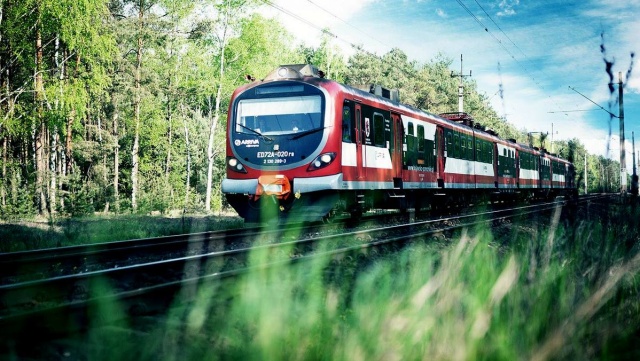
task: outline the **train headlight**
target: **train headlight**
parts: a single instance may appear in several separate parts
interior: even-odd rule
[[[320,169],[325,167],[332,163],[335,159],[336,157],[336,153],[330,152],[332,153],[324,153],[315,158],[313,162],[311,162],[310,166],[309,164],[308,171],[312,171]]]
[[[227,157],[227,170],[242,173],[247,173],[247,171],[244,167],[236,158],[232,157]]]

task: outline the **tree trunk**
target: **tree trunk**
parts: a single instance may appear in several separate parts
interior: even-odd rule
[[[1,135],[3,140],[2,153],[2,171],[1,169],[2,180],[0,183],[0,204],[3,208],[6,207],[7,189],[8,182],[7,173],[7,161],[8,135],[4,135],[1,126],[0,129],[0,137]],[[6,91],[7,104],[5,114],[8,114],[11,108],[10,106],[9,79],[9,67],[5,65],[5,59],[0,52],[0,68],[6,68],[6,78],[3,76],[4,72],[0,70],[0,85],[2,89]],[[0,26],[2,23],[5,6],[4,1],[0,6]],[[6,49],[8,54],[12,54],[10,49]],[[0,32],[0,43],[2,40],[2,32]]]
[[[51,214],[55,214],[57,201],[56,202],[57,188],[56,168],[57,160],[57,150],[58,144],[57,142],[58,138],[57,127],[54,127],[53,135],[52,133],[51,138],[50,163],[50,176],[49,199],[49,210]]]
[[[214,139],[215,133],[217,126],[217,122],[218,116],[216,113],[212,118],[211,113],[214,112],[215,114],[215,110],[212,110],[211,101],[209,96],[209,105],[210,131],[209,135],[207,151],[208,166],[207,175],[207,184],[206,193],[205,208],[207,212],[211,211],[212,180],[213,176],[214,150]],[[221,85],[218,88],[217,94],[221,94]],[[219,95],[216,98],[216,103],[218,103],[218,99]]]
[[[69,114],[67,118],[66,130],[65,149],[65,165],[63,170],[63,174],[67,175],[71,174],[72,170],[72,129],[75,118],[76,113],[75,109],[72,109]]]
[[[50,176],[49,197],[50,211],[52,214],[56,213],[57,203],[57,167],[58,161],[57,157],[59,137],[57,126],[55,126],[50,140],[51,144],[50,157]],[[63,100],[64,62],[59,62],[60,56],[60,40],[58,35],[56,35],[55,42],[55,51],[54,60],[58,71],[59,89],[59,97],[56,97],[55,102],[55,110],[60,111],[64,104]]]
[[[190,184],[191,160],[190,148],[189,131],[188,127],[187,120],[184,114],[184,104],[181,104],[181,111],[184,124],[185,141],[186,153],[186,173],[185,196],[183,209],[186,210],[188,206],[189,202]]]
[[[167,183],[168,185],[169,183],[169,175],[171,166],[170,165],[171,161],[172,143],[172,115],[170,107],[170,106],[169,102],[167,105],[168,117],[168,146],[166,159],[165,170],[165,179]]]
[[[115,211],[118,212],[120,211],[119,204],[119,141],[118,124],[119,112],[117,100],[115,91],[111,92],[112,117],[114,144],[114,170],[113,181],[114,203]]]
[[[38,205],[38,211],[40,215],[45,214],[47,208],[46,203],[47,202],[45,194],[44,183],[46,168],[45,164],[46,130],[44,119],[44,88],[42,72],[43,66],[43,54],[41,32],[41,26],[40,15],[38,15],[38,19],[36,23],[36,41],[35,46],[36,50],[35,83],[35,99],[37,110],[37,115],[35,129],[35,153],[36,181],[35,188]],[[40,4],[37,5],[39,11]]]
[[[144,0],[140,0],[139,5],[139,32],[137,42],[136,64],[135,73],[135,89],[134,112],[135,129],[132,153],[132,170],[131,174],[132,188],[131,204],[133,211],[137,211],[137,200],[139,188],[138,180],[139,164],[139,143],[140,121],[141,93],[141,71],[142,51],[143,43],[142,34],[144,11]]]
[[[220,41],[219,52],[220,56],[219,71],[219,81],[216,94],[214,113],[213,117],[211,118],[211,109],[209,115],[211,119],[210,125],[210,131],[207,150],[208,163],[206,197],[205,205],[207,213],[211,211],[211,202],[213,177],[214,153],[214,138],[220,114],[220,108],[222,91],[224,74],[225,74],[225,51],[230,19],[231,14],[227,11],[224,16],[224,20],[223,29]]]
[[[8,140],[8,136],[3,136],[2,159],[2,182],[0,192],[1,203],[2,207],[6,207],[6,197],[7,179],[7,170],[6,165],[8,160],[7,155]]]

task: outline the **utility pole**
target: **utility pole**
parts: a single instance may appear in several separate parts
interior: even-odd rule
[[[458,77],[460,78],[458,90],[458,112],[463,114],[464,110],[464,101],[463,99],[464,95],[464,91],[463,78],[466,77],[471,77],[472,75],[471,69],[469,72],[469,75],[467,75],[463,74],[463,56],[461,53],[461,64],[460,73],[455,75],[453,71],[451,71],[451,77]]]
[[[625,141],[624,128],[624,119],[623,96],[623,89],[622,74],[623,73],[619,72],[619,113],[620,135],[620,155],[621,177],[621,187],[620,191],[622,195],[626,191],[627,179],[625,149],[624,145]]]
[[[556,134],[559,132],[555,131],[554,130],[554,123],[551,123],[552,128],[551,137],[551,153],[555,153],[554,150],[554,134]]]
[[[638,180],[638,176],[636,172],[636,159],[635,140],[634,133],[632,130],[632,150],[633,164],[631,182],[631,191],[632,195],[637,196],[638,194],[639,185]]]
[[[584,176],[584,190],[585,196],[587,193],[587,154],[585,151],[585,159]]]

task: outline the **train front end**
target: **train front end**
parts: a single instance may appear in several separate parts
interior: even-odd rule
[[[222,190],[231,206],[248,222],[283,221],[308,221],[320,219],[330,211],[338,200],[337,189],[341,181],[341,176],[338,155],[340,139],[335,136],[335,113],[334,98],[330,93],[333,82],[321,78],[312,66],[291,65],[278,68],[263,80],[238,89],[231,99],[227,125],[226,176],[222,184]]]

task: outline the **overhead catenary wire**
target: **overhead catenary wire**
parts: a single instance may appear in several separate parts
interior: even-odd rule
[[[321,32],[341,41],[356,50],[367,54],[381,61],[381,62],[393,67],[401,71],[406,75],[412,77],[416,76],[418,70],[414,69],[408,70],[407,69],[398,67],[398,64],[387,62],[380,56],[367,50],[362,46],[354,44],[354,43],[339,36],[329,31],[325,28],[321,27],[306,19],[276,4],[270,0],[263,0],[264,3],[285,14],[290,16],[304,23]],[[338,19],[340,18],[325,9],[310,1],[309,2]],[[353,26],[350,27],[358,29]],[[387,46],[389,45],[383,44],[381,44]]]
[[[527,57],[527,56],[518,45],[515,44],[515,43],[503,30],[494,20],[491,16],[478,1],[479,0],[474,0],[476,3],[484,13],[493,23],[500,31],[511,43],[514,47],[520,51],[520,53]]]
[[[568,88],[574,91],[592,103],[602,110],[606,112],[615,118],[619,118],[619,116],[617,116],[609,111],[586,96],[574,88],[570,86],[568,86]]]
[[[490,35],[511,58],[515,61],[542,91],[546,93],[546,90],[543,85],[538,82],[535,77],[533,77],[527,67],[519,60],[515,56],[495,34],[469,9],[461,0],[455,0],[478,24],[484,29],[486,33]],[[506,34],[497,24],[487,13],[477,0],[474,0],[476,3],[490,19],[520,52],[522,52],[526,59],[529,59],[522,51]],[[557,108],[560,108],[556,101],[551,98],[551,96],[547,95],[548,98],[555,104]]]
[[[376,42],[388,48],[392,48],[392,47],[371,36],[371,35],[367,33],[355,26],[351,23],[339,17],[330,11],[319,5],[315,2],[311,0],[307,0],[307,2],[311,3],[312,5],[333,17],[355,30],[371,39]]]

